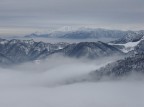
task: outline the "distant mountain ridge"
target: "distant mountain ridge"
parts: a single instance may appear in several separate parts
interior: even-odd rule
[[[92,29],[88,28],[90,29],[80,29],[73,31],[56,31],[51,33],[45,34],[39,34],[33,33],[29,35],[24,36],[27,38],[36,38],[40,37],[47,38],[56,38],[71,39],[88,39],[93,38],[97,39],[102,38],[112,38],[117,39],[124,38],[128,35],[130,34],[131,35],[137,35],[137,32],[143,32],[141,31],[127,31],[115,30],[99,29]]]

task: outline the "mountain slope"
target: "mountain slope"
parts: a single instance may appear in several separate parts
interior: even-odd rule
[[[139,45],[136,45],[133,51],[132,50],[133,54],[143,54],[144,52],[144,39],[143,39],[137,44]]]
[[[14,39],[10,40],[0,39],[0,53],[4,55],[11,60],[15,61],[14,62],[14,63],[18,63],[27,61],[31,61],[37,59],[37,57],[41,54],[46,54],[54,51],[57,50],[61,49],[68,45],[67,43],[59,43],[55,44],[40,42],[36,42],[32,40],[20,40]]]
[[[103,67],[98,70],[97,70],[94,72],[90,73],[90,76],[94,79],[98,80],[106,77],[109,78],[117,78],[129,75],[133,73],[139,73],[141,74],[142,73],[143,75],[144,71],[144,54],[140,54],[138,55],[134,55],[136,56],[126,58],[122,60],[119,60],[113,63],[106,65],[108,66]]]
[[[68,45],[68,46],[61,50],[55,51],[56,52],[52,53],[52,55],[55,54],[60,54],[66,56],[79,58],[83,57],[92,59],[94,58],[107,57],[113,55],[120,54],[118,55],[123,55],[123,52],[122,52],[116,48],[112,46],[105,43],[98,41],[100,42],[81,42],[77,44]]]
[[[0,53],[0,65],[9,65],[14,63],[14,61],[10,59],[6,56]]]

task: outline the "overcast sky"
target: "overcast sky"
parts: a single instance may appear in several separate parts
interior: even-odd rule
[[[6,32],[9,31],[15,30],[25,28],[25,30],[44,28],[46,29],[50,26],[57,25],[92,25],[98,27],[108,27],[120,29],[144,29],[143,24],[144,26],[144,0],[0,0],[0,32],[1,34]]]

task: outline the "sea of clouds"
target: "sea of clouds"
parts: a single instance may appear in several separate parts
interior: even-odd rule
[[[111,58],[93,61],[90,60],[80,59],[81,60],[68,58],[60,57],[53,57],[43,61],[39,61],[31,62],[11,67],[7,68],[0,68],[0,107],[144,107],[144,92],[143,94],[144,87],[143,80],[137,80],[133,79],[114,81],[100,81],[96,82],[84,81],[78,81],[82,79],[80,78],[86,77],[88,73],[92,72],[109,63],[117,59],[118,58]]]

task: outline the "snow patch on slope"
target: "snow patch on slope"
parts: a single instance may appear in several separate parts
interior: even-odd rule
[[[142,39],[136,42],[130,42],[123,44],[119,44],[109,43],[109,45],[115,45],[120,46],[124,46],[124,48],[120,49],[122,52],[127,53],[133,50],[134,50],[134,49],[144,38],[142,38]]]

